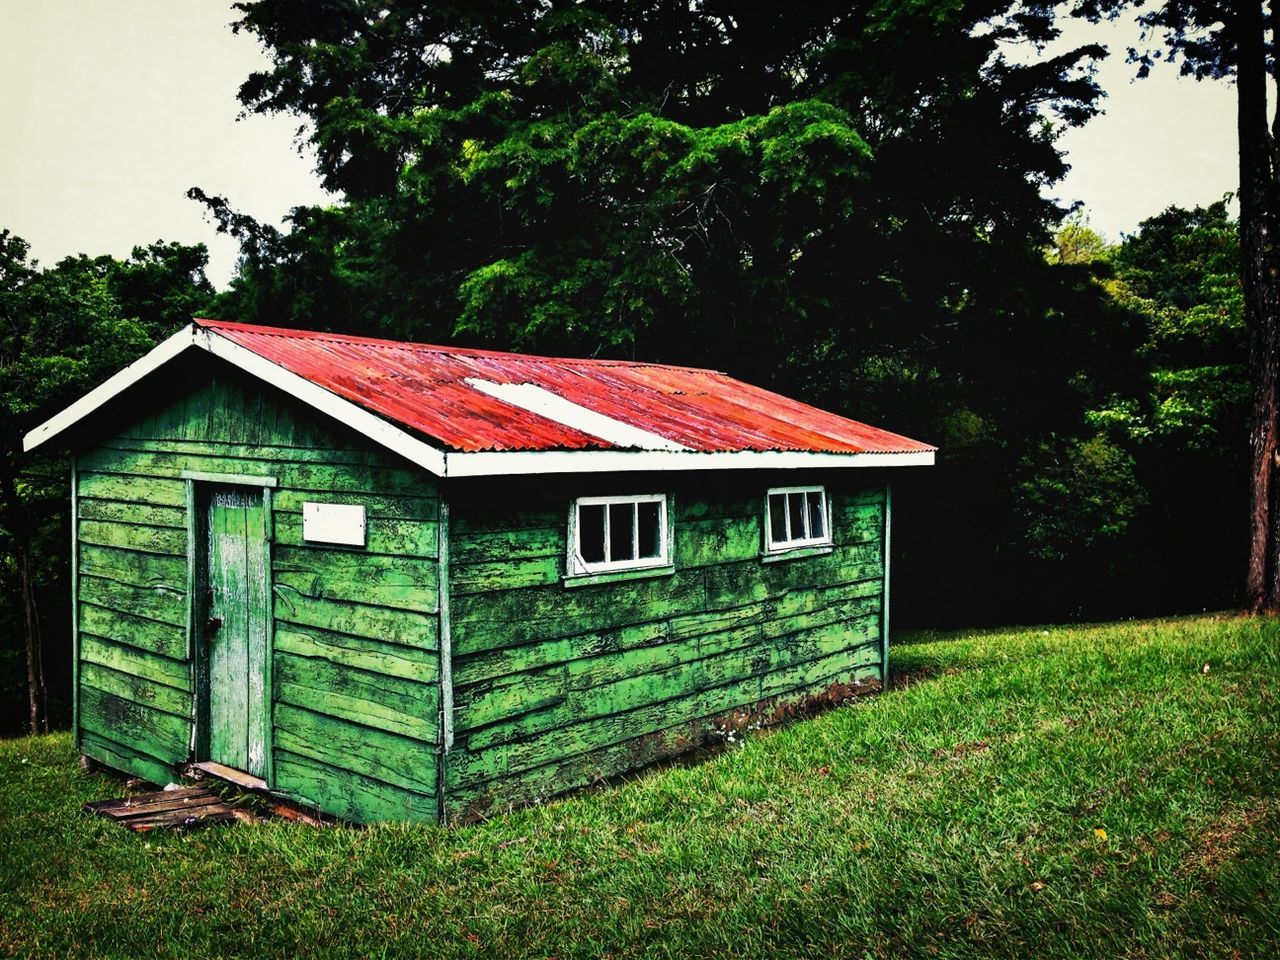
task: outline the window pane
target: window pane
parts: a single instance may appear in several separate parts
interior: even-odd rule
[[[790,516],[790,540],[801,540],[806,538],[805,525],[804,527],[806,509],[805,504],[805,495],[801,493],[789,493],[788,496]]]
[[[604,534],[604,505],[580,505],[578,516],[578,531],[579,551],[582,559],[588,563],[596,563],[605,561]]]
[[[768,498],[769,502],[770,526],[770,540],[774,543],[785,542],[788,538],[786,527],[785,494],[770,494]]]
[[[810,537],[814,539],[824,538],[826,534],[825,523],[824,494],[820,490],[807,493],[809,516],[809,525]]]
[[[643,558],[655,558],[661,556],[660,503],[653,501],[638,503],[639,542],[639,555]]]
[[[635,559],[634,529],[635,525],[635,504],[631,503],[609,504],[609,521],[610,561],[615,562]]]

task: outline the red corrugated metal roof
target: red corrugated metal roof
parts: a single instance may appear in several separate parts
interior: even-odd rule
[[[737,380],[717,371],[632,361],[556,358],[392,341],[201,319],[195,323],[346,399],[452,449],[463,452],[634,449],[638,444],[612,442],[581,427],[503,400],[467,382],[472,379],[500,385],[530,384],[597,414],[700,452],[783,451],[850,453],[917,453],[936,449],[930,445],[836,415]]]

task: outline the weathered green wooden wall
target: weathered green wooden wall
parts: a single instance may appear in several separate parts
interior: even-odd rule
[[[875,481],[845,474],[805,478],[805,482],[825,482],[833,498],[833,551],[771,562],[762,561],[762,503],[767,486],[796,482],[795,478],[746,473],[622,478],[509,479],[450,483],[449,578],[455,741],[446,759],[446,803],[450,816],[464,819],[507,802],[521,802],[585,784],[704,742],[722,714],[774,698],[770,710],[820,692],[836,683],[880,678],[886,490]],[[567,506],[578,495],[665,492],[674,495],[674,574],[586,586],[563,586]]]
[[[761,557],[764,492],[796,478],[755,472],[645,476],[474,479],[447,483],[448,512],[433,479],[278,393],[221,367],[215,375],[178,377],[156,392],[180,399],[143,412],[114,411],[129,428],[82,445],[76,472],[78,733],[83,752],[117,768],[163,783],[192,756],[196,715],[194,644],[188,636],[188,493],[183,471],[276,477],[272,497],[271,787],[335,815],[356,820],[459,818],[570,789],[703,743],[729,713],[765,704],[766,715],[842,683],[880,678],[884,593],[885,490],[873,475],[836,472],[803,478],[825,483],[833,501],[834,550],[767,562]],[[641,492],[673,495],[674,573],[589,585],[563,583],[567,508],[574,496]],[[369,516],[366,549],[306,544],[300,534],[304,500],[362,503]],[[447,692],[453,697],[451,750],[443,755],[440,711]],[[441,622],[453,653],[441,653]]]
[[[263,388],[226,369],[210,380],[160,390],[160,397],[181,399],[135,417],[125,411],[115,414],[132,426],[79,454],[77,471],[78,629],[78,734],[83,752],[117,768],[163,784],[191,754],[195,712],[192,653],[187,634],[188,525],[184,471],[274,476],[279,482],[272,494],[272,701],[273,787],[333,814],[356,820],[436,818],[440,689],[438,643],[438,500],[434,479],[321,419],[276,391]],[[301,510],[304,499],[365,504],[369,518],[366,550],[303,543]]]

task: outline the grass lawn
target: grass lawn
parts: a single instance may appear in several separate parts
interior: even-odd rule
[[[895,666],[914,678],[907,687],[751,738],[698,765],[653,771],[619,787],[586,793],[459,830],[405,826],[317,829],[283,822],[141,837],[78,811],[81,802],[120,794],[120,784],[81,771],[66,734],[0,742],[0,956],[493,956],[572,957],[951,956],[1044,957],[1280,956],[1280,622],[1206,617],[1097,626],[915,636],[894,647]]]

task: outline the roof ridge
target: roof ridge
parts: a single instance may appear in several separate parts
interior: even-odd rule
[[[715,369],[649,361],[602,358],[565,357],[481,348],[463,347],[320,331],[270,326],[209,318],[192,318],[193,324],[204,329],[230,328],[240,331],[291,339],[323,339],[329,342],[412,350],[448,355],[491,356],[523,362],[547,361],[563,364],[579,364],[600,366],[659,368],[728,376],[725,372]]]

